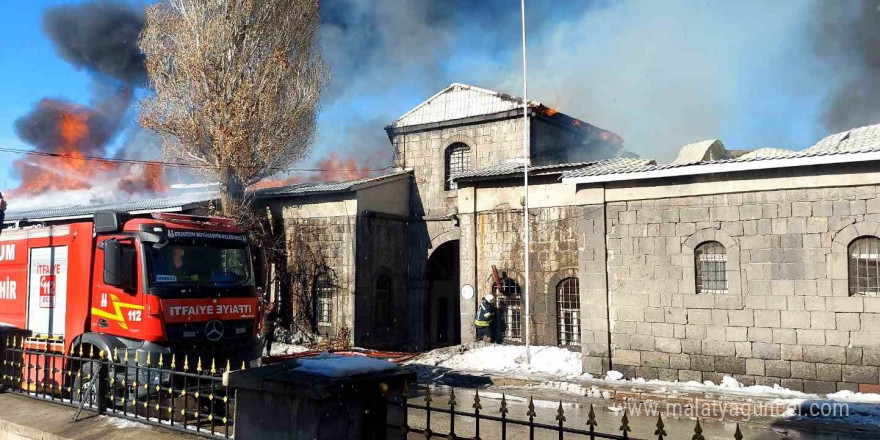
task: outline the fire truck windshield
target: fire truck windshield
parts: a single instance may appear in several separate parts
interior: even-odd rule
[[[229,286],[249,284],[253,283],[250,269],[249,254],[245,245],[208,243],[203,245],[197,242],[188,241],[187,243],[172,243],[159,249],[148,247],[150,270],[150,285],[157,287],[175,284],[191,284]]]

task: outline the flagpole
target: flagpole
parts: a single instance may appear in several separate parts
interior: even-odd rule
[[[530,278],[529,274],[530,264],[529,251],[530,247],[529,208],[529,201],[528,180],[530,160],[528,124],[529,111],[527,93],[527,76],[525,0],[521,0],[521,19],[522,53],[523,91],[523,114],[522,141],[523,152],[524,196],[523,221],[525,258],[525,270],[524,274],[525,288],[525,330],[526,362],[530,365]]]

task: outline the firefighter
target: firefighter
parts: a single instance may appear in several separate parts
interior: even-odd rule
[[[3,197],[2,193],[0,193],[0,233],[2,233],[3,226],[3,222],[5,218],[5,212],[7,204]]]
[[[271,348],[275,338],[275,332],[279,315],[279,306],[277,301],[270,304],[267,311],[265,319],[264,336],[267,357],[271,355]]]
[[[496,311],[493,303],[495,298],[493,294],[489,293],[484,297],[479,306],[475,319],[476,337],[477,341],[493,342],[492,331],[492,325]]]
[[[186,253],[184,248],[177,247],[172,249],[172,262],[173,266],[172,271],[178,281],[199,281],[199,277],[198,274],[190,274],[189,272],[190,266],[184,257]]]

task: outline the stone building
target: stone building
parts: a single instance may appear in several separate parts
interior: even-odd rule
[[[386,129],[394,154],[394,165],[411,173],[413,177],[409,203],[409,247],[408,285],[410,347],[420,349],[455,344],[472,337],[473,305],[460,303],[459,265],[465,263],[463,257],[459,195],[452,177],[460,173],[504,165],[523,157],[523,99],[463,84],[452,84],[392,122]],[[560,113],[532,100],[528,105],[529,113],[526,137],[535,164],[548,164],[563,161],[580,161],[614,157],[621,153],[622,140],[616,135]]]
[[[394,173],[348,182],[298,185],[259,191],[256,198],[267,208],[288,242],[288,265],[297,276],[273,288],[283,297],[298,289],[307,291],[310,303],[295,306],[309,311],[314,331],[326,335],[347,327],[358,346],[418,350],[474,341],[473,315],[480,297],[494,290],[493,268],[500,278],[498,338],[502,344],[522,344],[528,324],[532,344],[560,346],[582,352],[585,372],[601,374],[611,369],[649,379],[715,381],[728,374],[747,384],[777,384],[814,393],[841,390],[880,391],[880,148],[880,126],[862,127],[833,135],[800,152],[779,149],[729,150],[717,138],[683,146],[672,163],[662,164],[625,153],[619,136],[530,101],[525,136],[532,160],[530,171],[530,316],[524,304],[523,175],[522,165],[523,117],[522,99],[455,83],[392,122],[386,129],[394,156]],[[193,209],[216,194],[197,200],[192,195],[166,199],[166,203],[139,202],[119,208],[137,212]],[[321,270],[303,271],[297,266],[311,258]],[[35,217],[10,213],[7,222]]]
[[[632,377],[719,382],[723,375],[731,375],[746,384],[776,384],[811,392],[830,392],[842,389],[877,391],[880,354],[880,176],[875,169],[880,158],[880,125],[835,134],[800,152],[772,149],[728,152],[717,139],[685,146],[673,163],[658,165],[649,160],[620,159],[566,167],[535,168],[530,189],[532,229],[532,340],[535,344],[580,345],[586,371],[599,374],[612,368]],[[488,290],[487,265],[514,267],[507,275],[521,283],[522,253],[506,252],[521,245],[521,169],[490,169],[456,176],[462,231],[462,282],[472,284],[478,292]],[[514,319],[503,328],[507,334],[521,334],[523,326]],[[570,292],[573,284],[579,293],[574,305]]]
[[[407,315],[406,291],[408,251],[407,244],[408,207],[410,174],[400,171],[384,175],[344,182],[322,184],[308,183],[260,190],[257,194],[257,206],[267,206],[275,223],[275,231],[283,231],[287,244],[287,263],[290,280],[279,280],[271,287],[287,316],[298,316],[297,329],[334,337],[342,327],[350,330],[352,342],[359,346],[382,348],[402,347],[408,344],[406,321],[398,318]]]

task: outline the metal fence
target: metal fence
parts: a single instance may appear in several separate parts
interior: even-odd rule
[[[64,343],[8,336],[3,347],[0,368],[0,383],[11,391],[25,396],[75,407],[74,421],[85,408],[99,413],[203,436],[218,438],[234,438],[234,423],[235,395],[223,383],[223,373],[231,370],[231,365],[218,367],[213,359],[209,360],[146,355],[140,355],[124,350],[108,353],[90,348],[86,351],[64,352]]]
[[[510,414],[506,397],[503,394],[496,416],[485,413],[478,389],[472,402],[462,402],[473,411],[462,411],[453,387],[449,391],[448,400],[439,406],[434,406],[434,399],[429,388],[425,390],[424,404],[410,402],[410,390],[406,384],[399,399],[393,399],[387,403],[396,407],[403,413],[404,426],[388,423],[389,430],[400,430],[403,438],[407,438],[413,434],[427,438],[438,437],[453,439],[481,439],[498,438],[506,440],[512,427],[524,428],[528,430],[528,438],[534,440],[537,432],[550,437],[557,436],[561,440],[565,438],[625,440],[669,439],[662,417],[658,413],[654,433],[646,437],[632,437],[626,409],[621,415],[619,428],[610,427],[606,432],[600,432],[592,404],[587,419],[580,422],[568,421],[561,400],[555,418],[556,424],[536,422],[536,415],[534,401],[531,397],[523,419]],[[441,414],[449,416],[445,424],[449,429],[436,430],[432,429],[432,415]],[[456,417],[463,417],[473,424],[468,429],[470,436],[456,432]],[[421,411],[424,416],[425,428],[412,426],[412,410]],[[705,440],[699,418],[697,419],[690,440]],[[738,423],[732,439],[742,440],[743,436]]]

